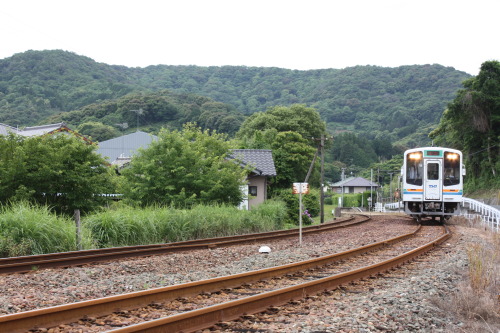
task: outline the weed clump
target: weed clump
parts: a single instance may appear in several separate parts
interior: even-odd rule
[[[455,314],[464,324],[463,329],[468,332],[474,333],[485,332],[495,332],[500,331],[500,234],[490,231],[480,239],[482,240],[467,244],[466,248],[468,261],[468,270],[463,272],[465,279],[457,287],[457,291],[447,300],[440,299],[434,300],[437,305],[443,309]],[[452,224],[464,225],[470,228],[483,229],[481,224],[474,220],[470,221],[464,218],[456,217],[452,219]]]

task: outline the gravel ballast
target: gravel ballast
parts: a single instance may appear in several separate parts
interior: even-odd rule
[[[63,269],[49,269],[27,273],[0,276],[0,315],[8,314],[124,293],[177,284],[285,264],[342,251],[413,231],[416,226],[411,220],[392,216],[374,216],[373,222],[332,232],[304,237],[303,246],[299,248],[297,239],[281,240],[259,244],[245,245],[141,258]],[[282,308],[284,317],[281,322],[264,322],[258,319],[240,322],[246,327],[272,332],[466,332],[463,322],[434,305],[433,298],[445,299],[457,291],[457,284],[463,280],[468,264],[466,245],[480,237],[476,229],[457,226],[452,226],[454,237],[437,250],[397,270],[378,278],[360,282]],[[257,251],[262,244],[271,247],[271,254],[262,254]],[[285,315],[288,311],[294,315]]]

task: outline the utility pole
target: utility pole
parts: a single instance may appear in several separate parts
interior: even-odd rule
[[[346,168],[344,167],[340,170],[342,170],[341,179],[342,183],[341,192],[342,190],[341,199],[341,207],[344,207],[344,188],[345,172]]]
[[[139,122],[139,116],[142,115],[143,115],[144,111],[141,107],[139,110],[130,110],[131,112],[135,112],[137,116],[137,121],[136,132],[138,132]]]
[[[370,194],[369,207],[369,211],[370,211],[373,204],[373,169],[371,169],[370,180]]]
[[[329,139],[333,139],[333,137],[329,138],[325,138],[325,134],[322,134],[320,139],[312,138],[314,140],[320,142],[312,161],[304,182],[307,183],[312,172],[318,153],[322,154],[321,155],[321,169],[320,174],[321,172],[320,178],[321,176],[320,185],[320,224],[324,223],[324,150],[325,140]]]
[[[393,199],[392,200],[393,195],[392,190],[392,180],[393,172],[389,172],[390,176],[389,193],[389,203],[392,203]]]
[[[321,137],[320,145],[321,155],[321,177],[320,184],[321,182],[320,202],[320,223],[323,224],[324,222],[324,144],[325,138],[324,133]]]
[[[119,156],[121,157],[125,157],[125,153],[124,136],[125,136],[124,131],[129,127],[128,123],[124,122],[125,123],[118,123],[114,125],[118,126],[121,130],[122,134],[121,139],[122,147],[121,152]]]

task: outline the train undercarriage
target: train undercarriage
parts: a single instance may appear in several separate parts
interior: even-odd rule
[[[405,202],[405,213],[411,215],[415,220],[420,221],[424,217],[430,217],[434,220],[439,219],[443,223],[445,219],[449,219],[452,216],[460,214],[460,204],[457,202],[426,201],[425,201],[423,202]]]

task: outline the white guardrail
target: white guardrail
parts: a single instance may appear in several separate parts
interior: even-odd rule
[[[394,210],[403,209],[404,207],[403,203],[401,200],[400,202],[390,203],[388,203],[384,205],[385,209],[390,210]]]
[[[500,231],[500,210],[476,200],[468,198],[462,198],[462,211],[460,215],[470,219],[480,218],[483,224],[484,224],[493,231],[498,232]],[[385,210],[397,210],[404,207],[402,202],[396,202],[394,203],[388,203],[384,205]]]
[[[482,223],[492,230],[496,232],[500,232],[500,210],[476,200],[467,198],[462,198],[462,207],[464,208],[461,215],[469,219],[473,219],[479,217],[481,218]],[[474,213],[470,213],[470,211],[474,211]]]

